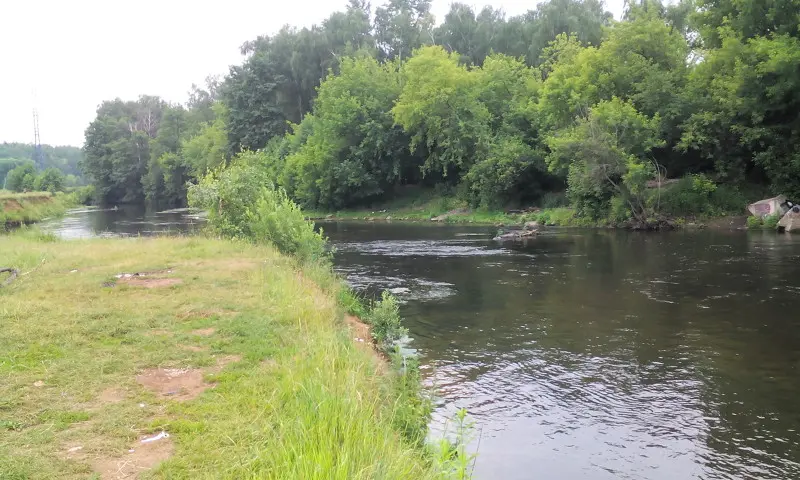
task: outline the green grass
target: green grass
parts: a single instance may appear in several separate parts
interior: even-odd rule
[[[0,294],[0,479],[96,478],[106,465],[120,465],[130,458],[129,449],[140,450],[139,437],[166,430],[175,449],[167,459],[139,478],[204,479],[230,478],[365,479],[443,478],[424,450],[398,432],[420,411],[407,403],[408,392],[419,390],[419,381],[390,372],[373,351],[355,342],[343,321],[343,309],[337,299],[350,299],[354,310],[357,302],[326,269],[298,270],[297,263],[268,247],[204,238],[104,239],[62,243],[31,229],[0,238],[0,264],[20,269],[20,276]],[[213,387],[184,402],[152,392],[137,381],[137,375],[152,368],[197,369]],[[179,279],[180,284],[150,289],[116,282],[115,274],[167,270],[157,276]],[[210,335],[197,334],[198,329],[214,329]]]
[[[71,196],[63,194],[54,195],[48,192],[37,192],[15,193],[0,190],[0,226],[11,226],[27,224],[39,221],[49,217],[63,215],[69,207],[73,206],[73,200]]]

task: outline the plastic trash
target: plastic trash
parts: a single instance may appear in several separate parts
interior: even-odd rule
[[[169,438],[169,434],[163,431],[158,434],[152,437],[146,438],[141,440],[141,443],[149,443],[157,441],[161,439]]]

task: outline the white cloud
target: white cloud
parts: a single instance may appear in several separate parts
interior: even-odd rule
[[[309,26],[320,22],[333,12],[344,8],[348,0],[271,0],[256,2],[241,0],[229,0],[212,8],[203,7],[203,2],[180,0],[142,0],[135,2],[84,0],[5,0],[3,10],[4,27],[0,30],[0,141],[32,142],[33,137],[32,108],[38,106],[42,143],[82,145],[84,129],[94,117],[97,106],[104,100],[116,98],[135,99],[141,94],[158,95],[169,101],[184,101],[192,83],[201,84],[209,74],[226,74],[228,65],[240,63],[239,46],[261,34],[275,32],[283,25]],[[502,9],[509,15],[519,14],[535,6],[536,2],[519,0],[491,0],[474,4],[481,8],[485,3]],[[450,0],[433,0],[433,13],[441,19],[449,8]]]

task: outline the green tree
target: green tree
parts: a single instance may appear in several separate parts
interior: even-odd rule
[[[420,152],[426,159],[421,168],[426,173],[436,172],[454,184],[459,180],[460,174],[468,170],[471,164],[485,156],[490,138],[490,114],[485,105],[479,100],[478,75],[459,65],[457,54],[449,54],[442,47],[433,46],[420,48],[402,69],[403,81],[402,93],[392,110],[395,122],[411,136],[411,153]]]
[[[51,167],[41,172],[36,178],[34,182],[33,189],[37,191],[48,191],[54,193],[60,191],[62,191],[65,183],[65,176],[58,168]]]
[[[632,104],[614,97],[609,101],[602,101],[590,109],[586,117],[581,118],[576,125],[559,130],[547,137],[546,142],[551,151],[546,160],[551,171],[568,171],[568,194],[582,215],[597,219],[605,217],[609,212],[612,198],[616,197],[628,215],[643,223],[651,212],[647,206],[646,182],[656,174],[659,167],[649,156],[650,151],[664,143],[658,137],[659,117],[650,118],[636,111]]]
[[[395,63],[381,65],[372,58],[343,59],[340,73],[329,77],[321,84],[312,115],[306,116],[294,135],[308,134],[299,148],[287,156],[281,182],[298,201],[307,206],[333,209],[353,205],[386,193],[392,185],[418,177],[420,160],[409,153],[409,137],[395,125],[391,112],[392,106],[400,95],[400,75]]]
[[[5,188],[11,191],[18,192],[29,190],[33,190],[33,181],[36,176],[36,170],[32,162],[27,162],[12,169],[7,175],[5,181]]]

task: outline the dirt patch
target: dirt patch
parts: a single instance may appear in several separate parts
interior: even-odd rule
[[[348,325],[355,336],[354,337],[354,341],[361,343],[362,342],[372,345],[372,338],[369,325],[363,322],[357,317],[350,315],[346,315],[345,320]]]
[[[191,345],[180,345],[180,349],[181,348],[188,351],[195,352],[203,352],[208,350],[208,348],[206,347]]]
[[[146,370],[136,377],[138,383],[162,397],[173,399],[177,401],[184,401],[193,399],[209,388],[213,388],[214,384],[205,382],[203,377],[205,373],[217,373],[225,366],[231,363],[241,361],[242,357],[238,355],[225,355],[217,357],[215,366],[204,370],[189,368],[159,368]]]
[[[271,358],[267,358],[269,359],[265,359],[260,362],[261,367],[267,370],[272,370],[276,369],[279,365],[277,361]]]
[[[224,355],[217,358],[217,366],[209,371],[216,373],[223,367],[231,363],[238,362],[242,360],[242,355]]]
[[[22,210],[22,205],[16,200],[12,199],[8,199],[3,201],[3,206],[2,211],[9,212],[14,212]]]
[[[173,332],[170,331],[165,329],[152,329],[147,332],[144,335],[148,337],[166,336],[169,337],[173,336]]]
[[[353,341],[362,348],[369,352],[374,359],[377,372],[385,374],[389,372],[389,366],[387,358],[380,354],[375,348],[369,325],[366,324],[357,317],[350,315],[345,315],[345,320],[353,335]]]
[[[198,369],[188,369],[168,368],[166,369],[150,369],[145,371],[136,378],[138,383],[161,396],[174,399],[178,401],[186,401],[197,397],[204,391],[213,385],[203,381],[203,371]]]
[[[178,278],[150,278],[137,276],[135,277],[123,277],[118,279],[116,283],[131,286],[151,289],[152,288],[162,288],[174,286],[182,283],[182,280]]]
[[[206,337],[213,335],[216,331],[216,329],[212,327],[207,328],[194,330],[191,333],[194,335]]]
[[[113,404],[121,402],[127,398],[127,392],[119,388],[115,387],[109,387],[102,391],[98,397],[98,401],[103,404]]]
[[[126,453],[119,457],[113,458],[99,458],[92,461],[93,470],[104,480],[113,480],[134,479],[139,477],[139,475],[152,469],[165,460],[171,457],[174,452],[175,448],[171,438],[163,438],[152,442],[142,443],[141,440],[148,437],[142,437],[139,441],[135,442]]]

